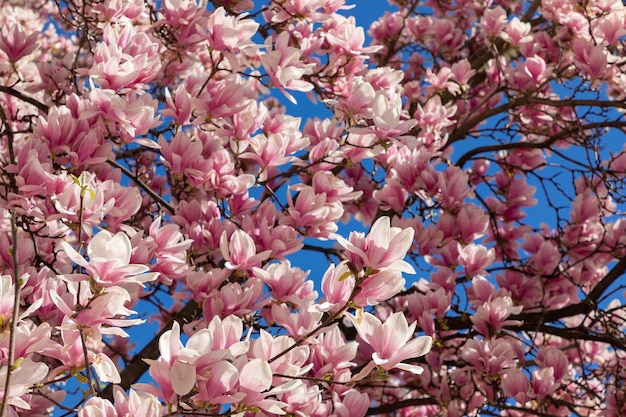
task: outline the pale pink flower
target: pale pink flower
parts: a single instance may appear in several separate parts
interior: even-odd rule
[[[373,197],[380,203],[380,207],[384,210],[391,210],[397,213],[401,213],[404,209],[409,194],[407,191],[405,185],[394,179],[389,179],[384,185],[382,189],[373,191]]]
[[[305,272],[299,268],[291,266],[290,262],[286,260],[279,263],[273,263],[266,266],[262,269],[258,268],[253,269],[254,275],[262,280],[269,288],[274,298],[282,303],[289,302],[300,305],[304,299],[312,296],[316,297],[316,292],[313,291],[313,282],[307,279],[309,271]]]
[[[546,367],[548,368],[534,369],[532,373],[531,383],[533,391],[538,399],[542,399],[554,392],[558,388],[560,384],[555,380],[554,372],[554,368],[550,367]]]
[[[370,400],[368,394],[364,392],[361,392],[355,389],[349,389],[340,396],[335,392],[333,392],[333,405],[336,417],[360,417],[365,416],[370,405]]]
[[[602,38],[604,38],[609,45],[614,46],[618,44],[621,38],[623,38],[626,34],[626,28],[624,25],[624,16],[620,13],[610,13],[599,18],[596,29]]]
[[[298,91],[310,91],[313,87],[312,83],[302,80],[303,75],[312,74],[312,69],[315,64],[306,64],[300,61],[301,52],[299,49],[289,46],[289,36],[287,32],[281,32],[272,48],[272,37],[269,37],[266,42],[267,53],[261,56],[261,61],[271,80],[273,85],[279,89],[289,100],[296,104],[295,98],[284,90],[286,89]]]
[[[524,69],[525,73],[529,76],[535,86],[538,86],[542,84],[548,79],[549,73],[546,63],[543,58],[535,54],[534,56],[527,58],[524,64]]]
[[[25,410],[30,410],[29,404],[21,397],[29,392],[31,387],[42,382],[48,373],[48,368],[45,364],[31,360],[30,358],[24,358],[20,361],[14,363],[15,369],[11,369],[11,375],[9,391],[5,394],[5,384],[9,367],[4,364],[0,369],[0,398],[6,398],[10,406],[16,407]]]
[[[353,361],[357,353],[358,345],[355,341],[347,342],[338,327],[334,326],[329,330],[325,331],[317,336],[315,342],[311,346],[311,359],[314,364],[312,371],[316,377],[322,377],[329,373],[336,375],[342,370],[348,369],[356,364]]]
[[[197,99],[188,93],[184,84],[180,84],[176,89],[173,98],[169,88],[165,87],[165,98],[166,108],[160,112],[163,117],[172,117],[174,123],[180,126],[186,125],[191,122],[192,114],[192,108],[197,108],[201,106]]]
[[[401,272],[393,269],[385,269],[377,273],[368,276],[362,281],[358,287],[359,291],[351,298],[355,305],[363,307],[369,305],[375,305],[382,301],[389,299],[398,293],[404,286],[405,280],[402,276]]]
[[[421,366],[404,363],[405,360],[423,356],[431,350],[432,340],[431,336],[414,336],[416,324],[415,322],[409,326],[403,313],[399,312],[394,313],[383,323],[372,314],[365,312],[360,316],[346,315],[353,323],[361,339],[372,347],[374,351],[372,358],[374,364],[386,370],[397,368],[416,374],[420,374],[424,371]]]
[[[603,77],[607,69],[608,62],[607,53],[602,45],[595,45],[589,40],[581,38],[577,38],[573,43],[573,48],[575,65],[585,73],[593,80],[595,80]]]
[[[266,260],[272,251],[268,250],[257,253],[256,246],[252,238],[244,230],[236,230],[228,239],[226,231],[223,233],[220,240],[220,248],[225,260],[227,261],[225,265],[227,269],[236,270],[234,269],[246,270],[250,270],[254,267],[260,266],[262,261]]]
[[[298,16],[304,19],[319,20],[327,16],[319,11],[318,10],[324,6],[326,0],[287,0],[280,4],[272,14],[270,21],[274,23],[283,22],[292,18],[292,16]]]
[[[514,17],[507,25],[505,32],[502,37],[510,43],[515,46],[525,43],[532,42],[533,38],[530,34],[531,24],[527,22],[521,22],[518,17]]]
[[[20,24],[16,23],[8,24],[5,22],[0,33],[0,48],[6,55],[9,61],[16,62],[35,51],[38,45],[37,40],[40,33],[34,32],[27,36]]]
[[[519,324],[519,321],[506,319],[511,315],[521,313],[523,306],[514,306],[512,299],[508,296],[501,296],[485,303],[478,308],[476,314],[470,317],[474,328],[481,334],[487,337],[498,332],[504,327]]]
[[[322,277],[322,291],[327,300],[321,306],[324,310],[331,311],[343,307],[348,301],[354,289],[355,283],[354,273],[347,267],[347,261],[343,261],[337,265],[331,264]]]
[[[468,339],[465,343],[461,350],[461,357],[471,365],[472,369],[485,375],[501,375],[504,369],[516,368],[519,358],[524,358],[524,352],[519,343],[512,339],[498,338],[493,338],[488,340]]]
[[[539,349],[537,353],[536,361],[538,366],[544,368],[551,367],[554,371],[554,378],[557,382],[562,380],[567,375],[570,365],[566,355],[560,349],[555,346],[547,346]]]
[[[356,25],[354,16],[350,16],[346,18],[336,13],[330,17],[335,20],[333,23],[334,27],[330,28],[325,34],[326,41],[333,47],[348,55],[362,55],[376,52],[382,49],[383,45],[373,45],[366,47],[363,46],[365,42],[365,35],[362,27]],[[316,0],[321,2],[322,0]]]
[[[124,307],[131,299],[129,292],[118,286],[109,287],[100,295],[94,295],[83,289],[78,298],[76,293],[80,290],[79,283],[67,282],[73,296],[73,300],[67,297],[63,298],[52,289],[49,294],[52,300],[59,310],[65,314],[64,325],[69,328],[82,327],[88,327],[96,334],[115,334],[125,338],[129,335],[120,328],[140,324],[145,321],[141,319],[127,319],[136,312]],[[89,308],[79,308],[76,313],[76,298],[81,306],[89,306]]]
[[[495,250],[492,248],[488,249],[482,245],[472,243],[463,247],[459,244],[459,264],[464,267],[466,275],[469,277],[473,277],[477,275],[482,275],[486,274],[485,268],[492,265],[495,260]]]
[[[127,395],[121,387],[115,385],[113,389],[114,406],[118,416],[149,417],[161,417],[163,410],[163,408],[158,398],[146,392],[138,391],[134,389],[130,389]]]
[[[157,76],[161,68],[161,63],[158,53],[159,45],[147,34],[143,32],[138,32],[135,26],[131,24],[105,25],[103,32],[103,41],[96,46],[94,56],[94,63],[89,70],[89,74],[102,89],[121,90],[128,88],[137,89],[146,89],[148,83]]]
[[[475,73],[475,70],[471,68],[471,64],[468,59],[464,59],[454,63],[451,67],[452,78],[457,85],[451,88],[449,86],[448,89],[451,93],[456,94],[468,90],[469,86],[469,82]]]
[[[212,317],[216,315],[223,317],[233,314],[239,315],[248,314],[254,310],[263,306],[268,300],[262,297],[264,289],[263,282],[259,279],[251,279],[244,285],[233,282],[227,284],[223,286],[218,290],[213,290],[203,302],[203,312],[206,317]]]
[[[159,215],[149,227],[149,234],[155,245],[154,252],[156,259],[156,264],[151,266],[151,270],[158,274],[166,281],[182,277],[186,274],[189,268],[187,261],[187,251],[190,247],[192,243],[192,239],[185,239],[178,225],[174,224],[168,224],[161,226],[162,219]]]
[[[170,402],[173,394],[184,395],[191,391],[196,381],[196,369],[194,362],[199,359],[202,353],[207,353],[211,350],[212,344],[210,338],[210,332],[207,330],[203,330],[196,333],[187,341],[187,347],[183,346],[180,340],[180,327],[178,322],[174,322],[171,330],[164,332],[159,339],[159,349],[161,356],[159,360],[145,360],[150,366],[150,373],[158,384],[164,396],[162,397],[168,402]]]
[[[484,13],[480,21],[480,26],[481,28],[487,36],[493,38],[501,36],[502,32],[505,27],[507,23],[507,14],[505,10],[500,6],[496,6],[495,8],[489,8],[485,9]]]
[[[356,200],[363,194],[362,191],[354,191],[354,187],[348,186],[342,178],[338,177],[327,171],[316,171],[312,179],[312,184],[316,194],[322,193],[326,194],[327,201],[339,201],[344,202]]]
[[[71,260],[84,268],[96,285],[103,287],[121,286],[130,288],[134,285],[143,286],[144,283],[157,279],[157,273],[147,273],[150,268],[144,265],[130,264],[132,248],[130,240],[126,234],[121,231],[114,235],[103,229],[92,238],[87,248],[88,261],[66,242],[61,243],[62,248]],[[79,275],[65,275],[66,280],[79,281],[86,278]]]
[[[523,405],[532,398],[532,390],[527,376],[518,368],[508,368],[502,374],[502,388],[505,395],[513,398]]]
[[[271,362],[270,366],[273,372],[293,376],[297,376],[305,374],[313,366],[308,362],[310,351],[309,346],[305,345],[299,346],[294,348],[295,341],[292,337],[284,335],[274,337],[264,330],[261,330],[258,338],[254,340],[251,351],[253,357],[269,361],[277,355],[282,353],[290,347],[289,353],[283,355],[279,358]],[[282,379],[277,378],[276,381],[282,381]]]
[[[313,187],[306,185],[298,188],[297,200],[294,202],[290,190],[288,190],[288,215],[281,218],[279,223],[288,225],[297,228],[304,228],[302,234],[309,237],[328,238],[333,237],[337,229],[337,222],[343,214],[343,205],[338,201],[327,201],[327,197],[325,193],[317,194]]]
[[[206,26],[208,30],[208,39],[210,47],[218,51],[242,52],[247,54],[252,55],[257,47],[251,40],[257,31],[259,24],[253,20],[242,15],[233,16],[226,13],[224,7],[220,6],[211,12],[206,22]]]
[[[360,77],[354,77],[345,81],[345,92],[338,97],[336,101],[335,111],[341,119],[346,118],[349,122],[358,117],[372,118],[373,114],[372,107],[376,95],[376,91],[371,84]]]
[[[117,411],[113,405],[109,400],[97,397],[92,397],[79,409],[78,413],[78,417],[118,417]]]
[[[295,338],[302,337],[318,327],[323,315],[323,311],[309,301],[300,306],[299,311],[292,314],[286,304],[280,303],[273,304],[271,308],[271,315],[273,319],[285,329]]]
[[[238,392],[246,395],[242,402],[248,407],[256,407],[268,413],[282,415],[286,413],[282,410],[288,405],[281,401],[275,400],[268,397],[297,389],[303,383],[299,380],[292,380],[285,384],[272,388],[273,384],[273,372],[268,361],[258,358],[254,358],[243,363],[243,359],[234,364],[240,366],[239,373],[239,381]]]
[[[381,270],[386,269],[413,274],[415,271],[412,266],[403,260],[413,243],[414,229],[410,228],[401,229],[397,227],[392,227],[390,217],[380,217],[373,225],[367,236],[361,232],[351,232],[347,240],[339,235],[336,240],[346,249],[346,256],[359,272],[366,268],[373,270]]]
[[[93,11],[106,17],[104,20],[112,21],[125,20],[131,20],[140,16],[144,9],[144,3],[140,0],[110,0],[100,3],[94,4]]]

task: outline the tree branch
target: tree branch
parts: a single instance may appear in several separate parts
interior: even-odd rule
[[[374,415],[387,414],[398,410],[403,408],[419,406],[434,405],[438,404],[435,398],[412,398],[410,399],[404,400],[386,404],[376,407],[369,408],[366,415]]]
[[[585,299],[578,303],[559,309],[536,313],[524,313],[517,315],[512,315],[508,319],[524,322],[522,326],[524,330],[536,330],[546,323],[554,322],[569,317],[588,314],[596,308],[598,301],[604,292],[619,278],[626,272],[626,257],[616,263],[613,267],[592,290]],[[472,323],[468,315],[456,317],[447,317],[440,319],[436,322],[437,328],[441,330],[466,330],[472,328]],[[605,339],[604,342],[609,343]],[[520,326],[517,326],[518,331]]]
[[[0,92],[13,96],[34,106],[39,109],[42,113],[47,114],[49,111],[49,107],[46,105],[31,97],[26,95],[19,91],[11,87],[0,85]]]
[[[119,169],[134,182],[152,198],[157,202],[168,210],[172,214],[176,213],[174,207],[166,201],[159,195],[143,182],[127,168],[120,164],[116,161],[109,159],[106,161],[111,165]]]
[[[532,148],[545,149],[551,146],[557,141],[565,138],[573,134],[577,131],[581,131],[607,127],[618,128],[622,128],[626,127],[626,121],[606,121],[602,122],[590,123],[579,127],[576,131],[572,130],[564,130],[556,134],[542,142],[517,142],[482,146],[471,150],[462,155],[456,163],[456,165],[461,168],[473,157],[479,154],[504,150]]]

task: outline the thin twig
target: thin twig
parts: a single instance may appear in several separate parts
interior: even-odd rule
[[[168,210],[172,214],[176,213],[174,207],[160,196],[147,185],[143,182],[135,175],[128,169],[114,160],[108,159],[107,162],[111,165],[119,169],[134,182],[152,198],[158,203]]]
[[[14,292],[13,309],[9,332],[9,346],[7,358],[7,370],[3,396],[0,412],[0,417],[6,417],[8,412],[8,398],[10,389],[11,377],[14,363],[15,333],[19,317],[20,286],[18,257],[17,256],[18,247],[16,217],[16,210],[12,208],[11,215],[11,229],[12,243],[11,254],[13,266],[13,275]]]

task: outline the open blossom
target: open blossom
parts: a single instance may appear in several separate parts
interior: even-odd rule
[[[35,362],[29,358],[25,358],[20,361],[15,363],[15,368],[11,372],[11,384],[7,393],[5,394],[5,384],[9,367],[5,365],[0,367],[0,398],[7,398],[10,406],[16,407],[25,410],[30,410],[30,405],[21,397],[29,391],[30,387],[43,381],[48,373],[48,367],[44,364],[40,362]],[[9,415],[17,415],[10,412]]]
[[[131,24],[116,26],[110,25],[104,27],[103,34],[104,42],[99,43],[96,47],[94,57],[94,64],[89,71],[89,75],[103,88],[114,90],[130,88],[144,89],[157,75],[161,67],[158,53],[158,45],[146,33],[140,32]]]
[[[429,336],[414,337],[416,325],[415,321],[409,326],[405,316],[400,312],[394,313],[383,323],[372,314],[366,312],[358,317],[347,315],[353,323],[361,339],[372,347],[374,351],[372,357],[374,364],[386,370],[397,368],[417,374],[423,373],[423,368],[417,365],[408,364],[402,361],[426,355],[431,349],[433,339]]]
[[[505,394],[506,395],[516,399],[519,403],[523,404],[531,399],[532,393],[530,383],[527,376],[518,368],[510,368],[503,372],[502,387]]]
[[[246,270],[250,270],[254,267],[260,266],[262,261],[266,260],[269,256],[272,250],[268,250],[257,253],[255,244],[253,240],[247,233],[242,230],[236,230],[229,239],[225,231],[220,238],[220,248],[226,261],[226,268],[233,270],[237,269]]]
[[[415,273],[414,268],[403,259],[413,243],[414,228],[405,228],[391,227],[390,217],[380,217],[373,225],[367,236],[360,232],[351,232],[347,240],[340,236],[336,239],[346,250],[346,256],[358,271],[368,268],[372,270],[380,270],[387,269],[409,273]]]
[[[626,149],[609,141],[626,126],[626,5],[618,0],[465,1],[359,0],[354,13],[344,0],[145,0],[41,1],[0,0],[0,417],[39,417],[71,413],[77,417],[262,416],[308,417],[526,415],[616,417],[626,415],[623,279],[626,263]],[[367,7],[383,15],[366,29],[359,24]],[[295,97],[305,97],[315,104],[295,107]]]
[[[313,88],[312,84],[302,79],[303,75],[311,74],[314,64],[305,64],[300,61],[301,50],[288,45],[289,40],[289,36],[287,32],[281,32],[277,38],[272,49],[272,39],[270,36],[266,42],[267,53],[261,56],[261,61],[269,76],[273,84],[291,101],[296,105],[296,101],[293,96],[285,91],[286,89],[298,91],[309,91]]]
[[[236,381],[237,369],[229,363],[234,359],[234,355],[243,355],[247,350],[248,344],[239,342],[241,335],[241,323],[236,319],[224,319],[214,318],[207,328],[198,331],[191,336],[185,346],[181,342],[180,325],[175,321],[171,329],[163,333],[159,340],[159,350],[162,356],[157,360],[147,360],[150,366],[150,373],[159,385],[159,389],[141,384],[136,387],[162,398],[169,403],[175,403],[177,395],[187,395],[197,384],[200,389],[201,395],[217,397],[233,389]],[[212,381],[215,385],[223,384],[219,393],[216,386],[207,386],[211,374],[219,371],[223,378],[220,382]],[[215,398],[206,398],[207,401]]]
[[[495,332],[497,332],[505,326],[516,325],[519,321],[506,319],[513,314],[519,314],[523,308],[522,306],[514,306],[513,302],[510,296],[502,296],[486,302],[478,308],[476,314],[470,317],[474,328],[480,333],[485,336],[489,336]]]
[[[62,242],[62,246],[65,252],[72,261],[83,267],[96,284],[103,287],[137,285],[157,279],[157,273],[148,273],[149,267],[145,265],[130,264],[132,248],[130,240],[126,234],[121,231],[114,235],[104,229],[96,234],[91,240],[87,248],[88,261],[66,242]],[[65,278],[72,281],[83,279],[81,275],[65,274]]]
[[[327,300],[321,305],[324,310],[331,310],[343,307],[348,301],[354,289],[355,283],[355,278],[347,265],[347,261],[343,261],[337,265],[331,264],[323,275],[321,284],[323,293]]]
[[[156,396],[145,392],[141,392],[131,389],[128,395],[118,386],[113,386],[114,403],[99,397],[92,397],[82,406],[78,412],[78,417],[123,417],[127,416],[140,417],[158,417],[162,415],[162,407]]]

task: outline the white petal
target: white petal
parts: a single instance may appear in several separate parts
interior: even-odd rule
[[[177,394],[182,396],[190,392],[196,381],[196,373],[195,366],[189,363],[176,360],[172,366],[171,371],[172,387]]]
[[[247,363],[241,370],[239,378],[241,386],[253,392],[260,393],[270,388],[272,380],[272,371],[268,362],[264,360],[256,358]]]

